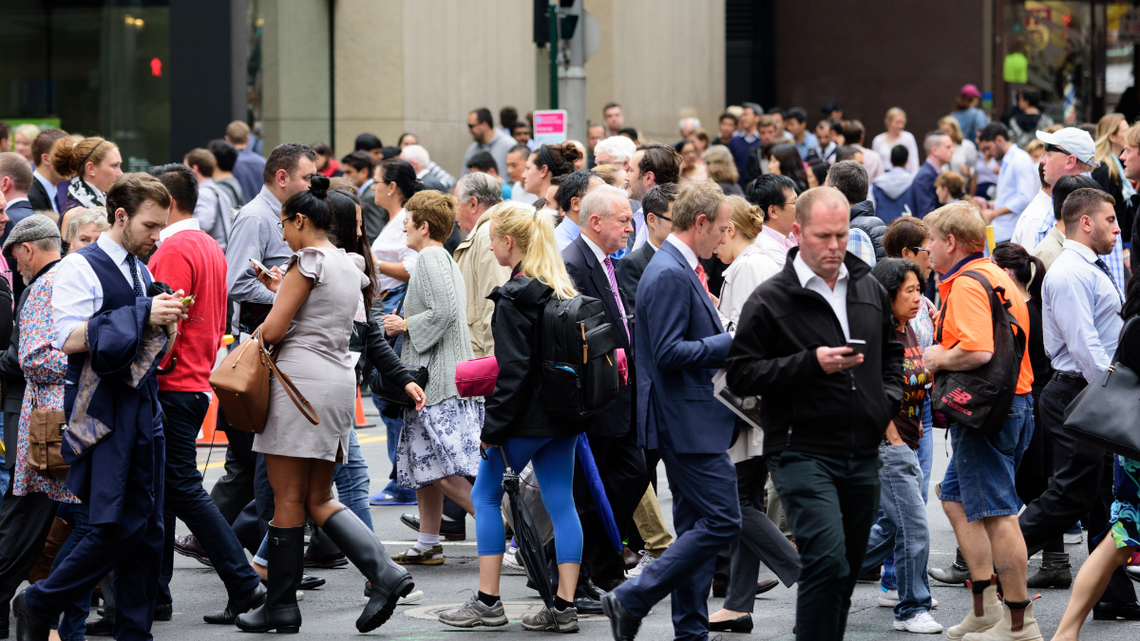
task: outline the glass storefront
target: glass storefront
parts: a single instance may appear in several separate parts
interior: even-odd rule
[[[5,3],[4,18],[0,23],[0,120],[58,120],[60,127],[71,133],[103,136],[119,145],[124,161],[124,171],[139,171],[170,160],[169,2],[154,0],[83,1],[79,0],[13,0]]]

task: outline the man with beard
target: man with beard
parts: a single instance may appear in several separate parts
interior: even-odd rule
[[[165,326],[187,318],[188,307],[180,302],[184,292],[146,297],[153,277],[137,257],[149,255],[166,224],[171,202],[170,194],[157,178],[138,173],[120,175],[108,192],[106,203],[112,226],[97,242],[71,254],[59,265],[52,297],[54,346],[69,356],[63,401],[68,427],[63,436],[62,455],[70,465],[65,486],[89,508],[91,530],[46,578],[19,594],[15,601],[17,638],[26,641],[48,639],[50,621],[111,570],[118,572],[114,588],[117,613],[113,634],[116,639],[148,639],[153,620],[163,542],[163,473],[165,445],[158,398],[157,365],[168,344]]]

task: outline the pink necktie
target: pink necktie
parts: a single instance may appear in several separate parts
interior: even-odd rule
[[[698,263],[695,269],[698,278],[705,289],[706,293],[710,293],[708,285],[708,280],[707,275],[702,265],[698,261]]]
[[[615,272],[611,258],[607,256],[604,261],[612,293],[613,293],[627,336],[627,343],[630,339],[629,330],[623,303],[620,297]]]

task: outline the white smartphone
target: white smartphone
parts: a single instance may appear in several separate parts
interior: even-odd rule
[[[262,263],[256,259],[250,257],[250,261],[255,268],[265,273],[275,280],[277,279],[271,274],[269,269]]]

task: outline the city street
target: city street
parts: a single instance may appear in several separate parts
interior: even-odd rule
[[[450,639],[469,632],[439,624],[434,615],[438,610],[467,600],[478,584],[474,524],[469,518],[465,542],[443,542],[447,561],[441,566],[411,568],[417,588],[425,591],[425,599],[412,605],[400,607],[390,621],[373,634],[392,639]],[[173,622],[156,623],[152,632],[157,639],[201,640],[242,635],[233,627],[203,625],[201,615],[224,605],[224,592],[213,571],[188,558],[175,555]],[[353,623],[366,602],[362,593],[363,579],[349,566],[340,569],[308,571],[329,581],[319,590],[306,592],[301,607],[304,619],[299,639],[346,638],[357,634]],[[753,635],[723,634],[724,641],[736,638],[793,639],[795,590],[779,587],[757,599]],[[891,629],[891,610],[877,606],[878,585],[860,583],[856,589],[846,637],[852,640],[901,639],[904,634]],[[503,577],[502,594],[511,624],[498,630],[476,630],[473,634],[532,638],[540,635],[524,631],[517,623],[520,615],[542,603],[536,593],[526,588],[523,573],[510,571]],[[399,522],[399,515],[415,507],[373,507],[376,530],[391,553],[414,544],[414,532]],[[360,429],[358,436],[366,459],[371,465],[373,490],[383,487],[389,469],[383,427]],[[971,601],[966,589],[932,583],[932,593],[941,605],[932,615],[946,627],[963,619]],[[943,566],[953,560],[955,541],[948,523],[936,502],[929,506],[932,542],[931,565]],[[1049,639],[1060,619],[1070,594],[1069,590],[1046,590],[1033,606],[1045,639]],[[1082,632],[1082,640],[1140,639],[1140,622],[1088,622]],[[659,640],[672,637],[669,602],[661,602],[644,622],[638,639]],[[603,640],[611,639],[608,623],[602,616],[582,617],[579,638]],[[200,463],[210,462],[205,481],[209,488],[220,475],[224,450],[199,448]],[[948,458],[941,431],[936,431],[935,481],[942,477]],[[670,498],[663,467],[659,471],[662,507],[670,522]],[[1067,546],[1075,567],[1085,560],[1084,546]],[[379,422],[373,408],[366,402],[369,420]],[[710,611],[720,607],[721,599],[709,600]],[[762,568],[761,579],[772,577]],[[187,531],[180,522],[178,533]]]

